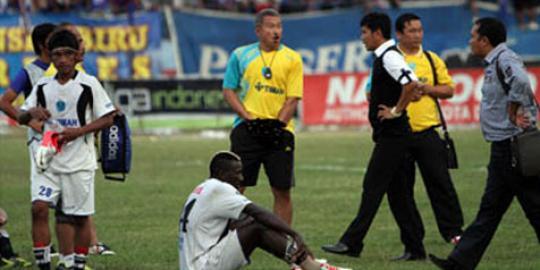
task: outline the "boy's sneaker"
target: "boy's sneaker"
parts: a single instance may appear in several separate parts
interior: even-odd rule
[[[14,266],[14,262],[10,261],[12,260],[3,259],[5,258],[0,258],[0,269],[9,269],[13,267]]]
[[[343,268],[331,265],[327,263],[321,263],[320,265],[320,269],[323,270],[353,270],[349,268]]]
[[[32,266],[32,262],[26,260],[22,258],[17,255],[9,259],[13,264],[14,267],[26,268]]]
[[[110,247],[105,244],[101,242],[97,243],[99,244],[90,247],[89,250],[89,254],[94,255],[114,255],[116,254]]]
[[[51,245],[50,250],[50,255],[51,259],[53,257],[59,257],[59,252],[57,251],[56,250],[54,246],[55,245]]]
[[[64,263],[59,263],[56,268],[56,270],[72,270],[75,268],[73,267],[66,267]],[[93,270],[92,268],[87,265],[86,264],[84,270]]]
[[[71,267],[66,267],[64,263],[61,263],[57,265],[56,270],[72,270],[75,268]]]

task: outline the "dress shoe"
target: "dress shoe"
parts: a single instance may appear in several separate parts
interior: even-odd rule
[[[432,263],[434,264],[439,268],[443,270],[460,270],[465,268],[459,266],[455,261],[449,259],[445,259],[439,258],[432,254],[429,254],[429,258]]]
[[[424,260],[426,259],[426,255],[424,254],[419,254],[408,252],[406,252],[400,256],[392,258],[391,261],[413,261]]]
[[[354,251],[350,249],[347,245],[341,242],[339,242],[335,244],[324,245],[320,248],[324,251],[331,253],[343,255],[347,255],[353,257],[359,257],[360,255],[360,251]]]

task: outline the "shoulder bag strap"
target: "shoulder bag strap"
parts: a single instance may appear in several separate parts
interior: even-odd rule
[[[501,68],[500,69],[499,60],[500,56],[504,51],[504,50],[500,52],[499,53],[496,58],[496,74],[499,81],[506,95],[508,95],[511,88],[509,84],[505,82],[504,78],[504,74]],[[532,100],[535,104],[539,113],[540,113],[540,106],[537,99],[535,95],[531,91],[530,95]]]
[[[438,110],[441,122],[441,123],[445,138],[448,137],[448,134],[446,122],[440,105],[437,98],[432,96],[433,100],[434,100]],[[427,58],[430,64],[431,69],[434,82],[434,86],[438,85],[438,78],[434,62],[432,57],[428,51],[425,50],[423,51]]]

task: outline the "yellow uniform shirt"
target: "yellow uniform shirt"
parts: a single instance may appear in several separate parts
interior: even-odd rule
[[[302,98],[303,92],[303,66],[301,56],[293,50],[281,44],[277,51],[266,52],[259,49],[259,43],[252,44],[240,47],[234,50],[229,60],[223,82],[223,89],[240,90],[239,97],[248,113],[256,118],[265,119],[276,119],[287,98],[293,97]],[[271,78],[264,78],[264,72],[265,67],[271,69]],[[294,127],[293,121],[290,121],[286,128],[293,133]],[[242,122],[242,118],[236,117],[234,124],[235,126]]]
[[[435,102],[431,96],[423,95],[420,100],[410,103],[407,108],[407,113],[409,117],[409,122],[414,133],[415,132],[419,132],[441,124],[438,111]],[[416,75],[421,83],[432,85],[434,84],[434,80],[432,70],[428,59],[421,48],[418,53],[414,55],[408,55],[403,53],[405,60],[409,65]],[[428,52],[432,57],[435,67],[439,85],[448,85],[454,87],[454,84],[445,64],[443,60],[439,58],[434,52]]]

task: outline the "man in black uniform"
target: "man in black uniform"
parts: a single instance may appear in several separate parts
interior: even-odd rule
[[[373,63],[371,99],[369,105],[369,119],[373,129],[372,137],[375,144],[365,177],[363,185],[363,192],[359,212],[337,244],[321,246],[324,251],[358,257],[364,247],[362,242],[374,218],[384,196],[387,193],[407,206],[407,200],[403,193],[404,185],[402,171],[411,136],[411,131],[405,109],[411,100],[416,96],[417,78],[407,64],[397,48],[394,40],[390,39],[391,33],[391,20],[386,14],[378,13],[369,13],[361,21],[362,40],[368,50],[374,51],[375,59]],[[411,238],[403,239],[408,247],[413,248],[416,253],[425,253],[421,239],[414,239],[415,233],[406,233]],[[400,213],[396,213],[396,220],[403,225],[411,222],[412,207],[404,207]],[[410,229],[415,226],[405,226]]]

